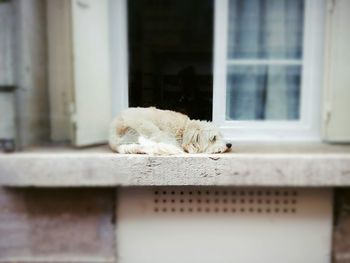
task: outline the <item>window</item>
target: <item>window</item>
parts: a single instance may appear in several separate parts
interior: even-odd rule
[[[138,106],[146,107],[150,106],[182,112],[194,119],[212,120],[213,77],[212,70],[214,0],[178,0],[174,1],[164,0],[160,1],[148,0],[134,0],[127,2],[128,24],[129,84],[129,105],[133,107]]]
[[[155,105],[161,108],[168,108],[186,113],[193,118],[212,119],[208,111],[213,110],[212,120],[219,125],[228,139],[235,140],[255,140],[314,141],[320,139],[320,106],[321,102],[323,37],[325,0],[215,0],[211,9],[210,1],[194,1],[195,9],[207,19],[206,25],[197,12],[191,12],[190,23],[184,11],[193,7],[189,2],[154,2],[157,7],[148,12],[146,7],[152,5],[152,1],[138,0],[128,4],[129,76],[129,106],[142,106]],[[178,85],[183,75],[202,92],[196,93],[199,99],[195,106],[196,110],[210,106],[201,113],[182,107],[183,98],[192,99],[193,94],[186,85]],[[212,64],[208,56],[209,51],[214,58],[213,87],[213,96],[211,89],[210,75],[206,73],[198,73],[198,68]],[[207,30],[207,38],[199,38],[204,34],[198,34],[197,43],[188,37],[182,46],[180,39],[186,35],[190,36],[197,32],[194,25],[200,25]],[[161,17],[164,8],[168,9],[173,18]],[[211,31],[210,11],[214,13],[214,31]],[[167,39],[172,39],[174,43],[181,44],[170,46]],[[214,34],[214,49],[211,45],[211,33]],[[191,77],[196,76],[195,85]],[[191,50],[191,45],[197,48]]]
[[[31,19],[30,23],[16,18],[12,1],[5,1],[0,6],[0,20],[7,21],[0,26],[0,57],[5,59],[4,69],[0,73],[0,100],[6,100],[1,109],[5,114],[6,124],[0,125],[0,140],[14,140],[16,144],[24,147],[49,142],[69,143],[78,146],[106,143],[110,119],[128,106],[154,106],[184,112],[192,118],[213,120],[221,129],[228,140],[276,140],[295,141],[320,139],[320,123],[324,122],[325,139],[329,140],[346,141],[349,130],[345,124],[347,119],[346,66],[348,60],[346,54],[347,38],[346,1],[340,0],[328,8],[329,38],[324,37],[326,0],[119,0],[93,0],[87,1],[68,0],[64,1],[47,1],[47,8],[22,4]],[[323,109],[325,117],[321,122],[321,95],[323,75],[326,79],[325,105]],[[324,42],[327,42],[327,66],[326,75],[322,73]],[[24,29],[16,32],[13,28]],[[18,42],[22,45],[9,45]]]
[[[217,0],[215,9],[215,43],[214,100],[213,119],[221,128],[228,139],[251,140],[319,140],[322,67],[322,47],[325,1],[311,0]]]

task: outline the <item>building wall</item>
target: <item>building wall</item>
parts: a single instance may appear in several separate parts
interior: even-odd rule
[[[13,32],[14,28],[13,17],[13,10],[11,2],[0,2],[0,140],[3,139],[9,140],[10,139],[14,139],[15,135],[14,114],[14,97],[13,90],[12,86],[14,85],[14,63],[13,59],[14,51],[14,36]]]
[[[15,83],[17,88],[16,93],[17,130],[20,146],[25,147],[31,145],[36,145],[48,140],[49,136],[49,114],[48,91],[47,68],[46,17],[46,0],[12,0],[14,17],[15,39],[14,51],[15,55],[14,59]]]
[[[13,58],[13,44],[14,46],[13,31],[14,27],[13,20],[13,10],[12,6],[10,2],[0,2],[0,85],[14,85]]]
[[[40,262],[116,262],[115,223],[116,190],[112,188],[101,188],[95,189],[89,188],[47,189],[37,189],[33,188],[19,189],[0,188],[0,263],[17,262],[29,262],[33,263]],[[350,262],[350,189],[335,190],[336,195],[333,248],[333,263],[341,263]]]
[[[115,262],[114,227],[114,213],[115,191],[111,189],[10,189],[0,188],[0,262]]]
[[[344,188],[345,189],[339,189],[336,191],[335,202],[334,233],[333,238],[333,261],[336,263],[346,263],[350,262],[350,189]]]

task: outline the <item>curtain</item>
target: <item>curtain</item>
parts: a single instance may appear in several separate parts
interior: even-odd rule
[[[227,111],[226,119],[243,120],[291,120],[299,118],[300,91],[303,27],[303,0],[229,0],[228,57],[227,95],[226,99]],[[300,65],[294,63],[289,60],[300,61]],[[271,59],[275,63],[268,63]],[[267,63],[261,61],[268,61]]]

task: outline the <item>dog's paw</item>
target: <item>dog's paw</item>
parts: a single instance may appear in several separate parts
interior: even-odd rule
[[[159,142],[155,142],[151,140],[147,139],[143,137],[140,137],[139,140],[140,145],[142,145],[141,149],[144,153],[154,155],[170,155],[183,154],[184,152],[182,149],[174,145],[167,143]]]
[[[170,144],[160,143],[158,144],[160,149],[161,154],[170,155],[183,154],[184,152],[183,150],[175,146]]]
[[[126,144],[124,145],[119,145],[116,149],[117,152],[123,154],[146,154],[146,153],[141,145],[137,144]]]
[[[154,145],[145,147],[143,149],[147,154],[158,155],[171,155],[182,154],[185,152],[179,148],[175,146],[170,144],[160,143],[155,143]]]
[[[225,146],[221,147],[218,147],[210,150],[212,151],[208,152],[208,153],[213,154],[218,154],[228,152],[230,151],[230,148],[224,147]]]

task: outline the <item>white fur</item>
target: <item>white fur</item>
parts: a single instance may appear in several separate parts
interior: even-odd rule
[[[121,153],[148,154],[161,155],[180,154],[185,152],[192,153],[221,153],[229,150],[226,145],[221,134],[213,124],[205,121],[191,120],[185,115],[173,111],[161,110],[153,108],[130,108],[124,111],[112,122],[110,127],[109,144],[112,150]]]

